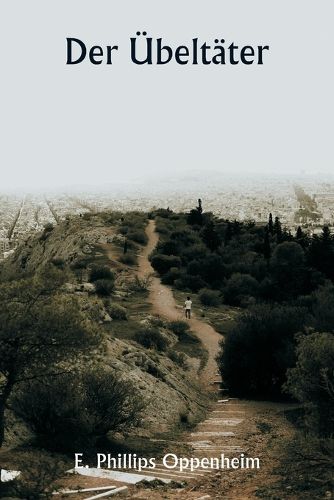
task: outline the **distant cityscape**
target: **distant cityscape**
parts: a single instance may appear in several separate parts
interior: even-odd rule
[[[89,212],[112,210],[128,211],[137,210],[148,211],[155,208],[169,208],[175,211],[188,211],[196,205],[198,197],[202,199],[204,210],[212,212],[223,219],[253,220],[257,223],[266,223],[270,213],[279,218],[283,226],[294,233],[299,225],[310,234],[317,234],[325,224],[334,229],[334,179],[317,179],[313,177],[302,176],[294,179],[279,177],[272,178],[252,177],[235,178],[231,177],[226,178],[221,174],[212,175],[174,178],[154,183],[135,183],[130,186],[118,185],[101,188],[77,190],[71,193],[59,192],[14,194],[0,193],[0,259],[4,258],[14,251],[17,245],[33,233],[42,230],[46,224],[56,224],[65,218]]]

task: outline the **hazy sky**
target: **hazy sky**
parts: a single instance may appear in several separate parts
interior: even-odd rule
[[[298,172],[302,170],[328,172],[333,170],[333,0],[282,0],[278,1],[258,0],[170,0],[166,2],[154,0],[100,0],[96,2],[85,0],[4,0],[1,4],[0,28],[1,56],[1,149],[1,188],[113,183],[115,180],[130,181],[150,173],[155,178],[167,172],[209,169],[230,172]],[[129,38],[138,30],[146,30],[153,37],[161,37],[172,46],[189,43],[194,36],[211,43],[216,36],[237,44],[270,45],[270,52],[265,57],[263,66],[180,66],[175,63],[162,66],[137,66],[130,62]],[[77,37],[90,44],[119,44],[119,51],[113,65],[94,66],[86,62],[76,66],[66,66],[66,37]]]

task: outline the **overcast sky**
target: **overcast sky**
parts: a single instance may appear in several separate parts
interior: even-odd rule
[[[101,0],[94,2],[87,0],[5,0],[0,4],[1,102],[1,187],[5,189],[83,184],[94,185],[122,180],[130,183],[140,176],[150,174],[156,178],[169,172],[207,169],[230,172],[268,173],[328,172],[333,171],[333,0],[282,0],[278,1],[258,0],[170,0],[166,2],[154,0]],[[270,52],[264,56],[264,66],[180,66],[174,63],[163,66],[137,66],[130,62],[129,38],[145,28],[152,37],[162,37],[169,45],[188,44],[195,36],[210,43],[217,37],[239,44],[270,45]],[[74,66],[66,66],[66,36],[83,39],[88,44],[119,44],[119,51],[112,66],[93,66],[87,62]]]

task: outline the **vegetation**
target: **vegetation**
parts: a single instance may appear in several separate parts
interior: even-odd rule
[[[93,265],[90,271],[90,276],[89,278],[90,282],[95,282],[98,280],[107,280],[114,281],[114,276],[112,272],[108,266],[104,265],[105,266]]]
[[[90,270],[90,274],[89,278],[90,282],[94,283],[96,292],[99,296],[105,297],[109,296],[113,292],[115,284],[114,285],[115,276],[107,265],[100,265],[94,264]]]
[[[160,238],[158,246],[152,257],[152,265],[161,276],[162,282],[186,293],[191,293],[196,306],[204,305],[203,315],[217,319],[221,310],[222,333],[225,334],[217,360],[224,382],[234,396],[275,399],[289,397],[299,402],[298,418],[293,419],[297,432],[290,449],[286,444],[284,452],[283,476],[289,476],[291,491],[308,494],[311,499],[314,491],[319,491],[321,497],[329,495],[332,485],[334,413],[334,239],[328,227],[324,226],[321,234],[310,236],[299,227],[294,235],[282,227],[279,218],[269,214],[267,225],[256,225],[253,221],[243,222],[220,219],[204,211],[201,200],[188,214],[176,214],[170,211],[156,211],[156,225]],[[296,221],[317,220],[320,216],[315,203],[304,191],[296,186],[296,193],[301,206],[296,215]],[[238,319],[231,321],[227,332],[224,323],[224,307],[220,303],[241,308]],[[177,324],[168,326],[183,338],[191,333],[188,329]],[[313,483],[309,475],[310,469],[316,465],[319,472]],[[279,495],[285,486],[280,485]]]
[[[136,264],[137,263],[137,259],[135,255],[127,253],[124,254],[123,254],[119,257],[119,261],[124,264],[129,265],[131,266]]]
[[[25,454],[24,466],[20,476],[13,481],[7,482],[0,482],[0,498],[18,498],[24,500],[37,500],[44,499],[48,500],[54,497],[53,492],[57,490],[57,479],[64,473],[65,465],[61,460],[51,457],[44,453],[30,453]]]
[[[100,347],[102,339],[101,335],[93,325],[88,322],[78,311],[78,305],[74,297],[63,296],[59,291],[65,277],[63,273],[52,266],[30,278],[5,283],[0,286],[0,447],[3,443],[6,416],[5,412],[14,390],[22,384],[36,380],[43,380],[56,377],[62,373],[74,370],[85,357]]]
[[[119,320],[127,320],[127,312],[126,308],[116,303],[106,303],[105,306],[108,313],[111,317],[112,319]]]
[[[234,394],[252,397],[265,397],[274,398],[279,396],[281,392],[281,386],[286,381],[286,370],[295,364],[295,334],[303,329],[307,311],[300,307],[282,305],[260,304],[251,308],[240,317],[232,331],[223,342],[223,347],[219,355],[218,362],[224,380]]]
[[[111,295],[114,289],[114,281],[109,279],[99,279],[94,282],[96,292],[99,296],[106,297]]]
[[[305,411],[305,420],[306,426],[310,432],[314,434],[314,431],[322,437],[331,437],[334,433],[334,337],[332,333],[321,333],[313,332],[312,334],[299,337],[297,347],[297,360],[295,366],[289,369],[287,373],[287,381],[284,388],[293,396],[304,405]]]
[[[190,329],[189,325],[187,322],[180,320],[175,320],[168,323],[168,325],[169,329],[176,335],[177,335],[179,339],[189,333]]]
[[[16,413],[23,418],[31,427],[43,445],[52,449],[74,451],[79,448],[87,448],[96,444],[97,440],[110,432],[127,431],[138,423],[139,415],[144,403],[135,396],[133,385],[116,377],[113,373],[102,366],[97,366],[89,370],[75,374],[65,374],[55,379],[38,380],[31,384],[23,384],[12,405]]]
[[[221,305],[221,299],[220,292],[215,290],[212,290],[204,288],[199,291],[199,298],[201,302],[203,305],[217,307],[220,303]]]
[[[166,337],[160,332],[158,328],[150,327],[148,328],[144,328],[136,332],[134,339],[137,342],[147,348],[153,348],[159,351],[165,351],[167,348],[169,343]]]

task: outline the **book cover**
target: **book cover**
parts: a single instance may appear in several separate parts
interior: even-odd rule
[[[1,11],[0,359],[0,498],[9,500],[122,498],[144,499],[317,499],[333,497],[334,367],[334,235],[332,1],[300,1],[157,1],[18,0],[2,2]]]

